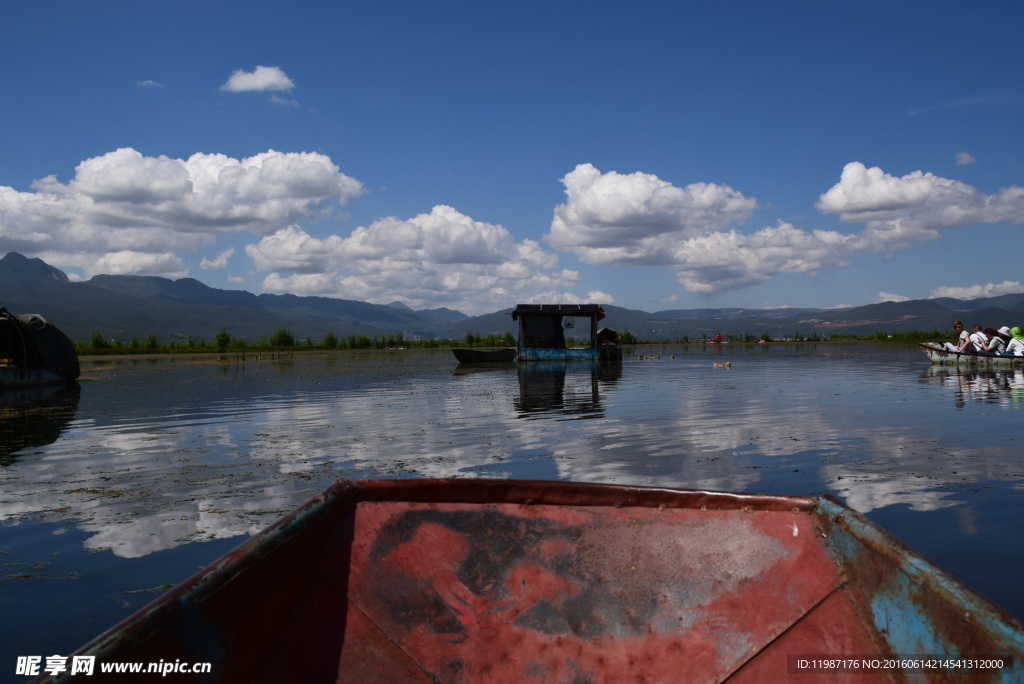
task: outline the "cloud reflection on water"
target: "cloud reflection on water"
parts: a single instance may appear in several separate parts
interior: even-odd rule
[[[963,503],[958,487],[975,482],[1020,481],[1024,476],[1006,444],[963,444],[954,432],[936,433],[934,424],[900,418],[900,403],[918,380],[939,384],[916,398],[950,422],[949,382],[961,393],[965,377],[940,373],[917,379],[911,371],[893,377],[847,356],[800,364],[787,357],[733,356],[733,368],[713,371],[705,353],[638,363],[629,360],[617,371],[586,363],[516,370],[514,365],[481,372],[451,372],[451,363],[403,357],[401,373],[383,356],[355,382],[336,383],[339,361],[296,361],[293,366],[219,374],[220,389],[205,397],[180,394],[183,387],[204,381],[209,368],[196,363],[192,379],[178,372],[163,399],[139,400],[124,417],[101,407],[113,402],[126,407],[125,386],[148,387],[152,365],[104,376],[85,386],[83,416],[71,422],[53,444],[37,448],[7,468],[8,483],[0,486],[0,520],[17,521],[31,515],[67,519],[91,535],[84,544],[130,559],[196,541],[253,534],[339,477],[532,477],[745,491],[766,490],[805,494],[833,490],[861,512],[901,504],[921,513]],[[1020,379],[1011,374],[974,391],[976,397],[998,393],[1000,406],[1010,406]],[[244,394],[245,384],[231,379],[264,374],[258,388],[275,387],[274,393]],[[276,387],[278,378],[290,378],[291,385]]]

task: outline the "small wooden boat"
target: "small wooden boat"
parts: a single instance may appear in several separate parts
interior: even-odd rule
[[[74,653],[95,658],[97,671],[103,662],[212,663],[208,679],[175,674],[175,681],[260,682],[496,682],[585,681],[760,682],[784,680],[805,681],[917,681],[943,673],[942,681],[1023,681],[1024,626],[852,510],[830,497],[811,498],[557,482],[458,479],[341,481]]]
[[[517,353],[516,348],[494,349],[460,348],[456,348],[451,350],[460,363],[508,363],[516,360]]]
[[[999,355],[968,351],[956,352],[950,351],[935,343],[918,343],[926,355],[936,365],[961,366],[984,368],[1024,368],[1024,357],[1003,354]]]

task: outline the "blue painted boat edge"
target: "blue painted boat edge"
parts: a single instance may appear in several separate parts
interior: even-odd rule
[[[1012,668],[1001,670],[994,681],[1007,682],[1024,681],[1024,624],[854,510],[828,497],[822,497],[816,505],[816,513],[822,524],[819,528],[825,543],[848,579],[879,560],[895,569],[896,577],[887,583],[861,588],[873,595],[859,597],[861,608],[870,613],[868,618],[894,655],[944,655],[953,658],[961,656],[1008,655],[1014,659]],[[957,612],[963,632],[972,629],[988,634],[999,650],[995,653],[967,653],[957,649],[956,635],[948,631],[940,633],[940,625],[927,614],[918,599],[922,591]],[[850,579],[851,587],[859,583]]]
[[[599,357],[597,348],[576,349],[556,349],[540,348],[528,349],[519,347],[519,361],[558,361],[595,360]]]

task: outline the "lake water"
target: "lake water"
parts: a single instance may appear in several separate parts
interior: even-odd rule
[[[17,655],[65,655],[340,478],[494,477],[586,481],[800,495],[834,494],[1022,619],[1024,595],[1019,577],[1024,560],[1020,523],[1024,516],[1024,372],[965,373],[932,367],[916,348],[862,344],[800,344],[640,347],[634,353],[661,355],[657,360],[628,357],[614,370],[583,362],[461,369],[449,351],[394,350],[224,361],[194,357],[85,360],[79,387],[11,398],[0,410],[0,615],[0,681],[12,676]]]

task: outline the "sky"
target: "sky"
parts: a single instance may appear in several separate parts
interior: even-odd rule
[[[1024,291],[1021,225],[1024,215],[1024,4],[1016,0],[827,3],[819,2],[412,2],[61,1],[8,3],[0,29],[0,250],[42,259],[80,282],[100,273],[192,277],[214,288],[324,296],[425,309],[445,307],[476,316],[524,303],[591,302],[640,309],[834,307],[945,296],[970,298]]]

